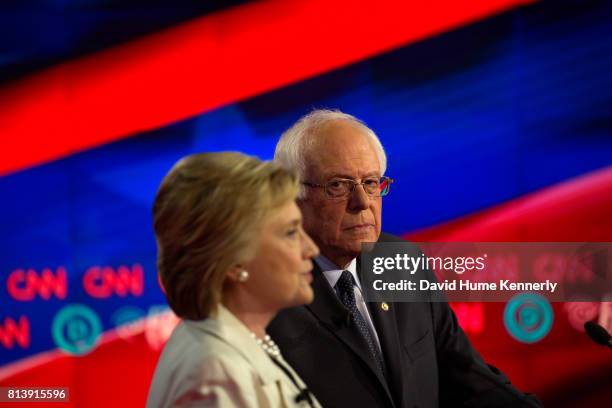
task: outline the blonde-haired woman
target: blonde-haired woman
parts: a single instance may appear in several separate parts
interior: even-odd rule
[[[278,348],[265,332],[266,327],[280,309],[312,302],[311,280],[312,258],[318,254],[318,249],[302,228],[301,213],[295,202],[299,187],[296,177],[274,164],[238,153],[225,152],[191,155],[179,161],[162,181],[154,203],[154,225],[158,246],[158,270],[170,307],[183,320],[176,328],[162,352],[150,389],[147,407],[197,406],[202,407],[297,407],[320,406],[302,381],[283,358]]]

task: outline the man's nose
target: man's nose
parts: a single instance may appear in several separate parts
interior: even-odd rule
[[[361,211],[367,209],[369,205],[369,197],[365,190],[364,186],[362,184],[356,185],[351,194],[349,198],[349,209],[356,211]]]

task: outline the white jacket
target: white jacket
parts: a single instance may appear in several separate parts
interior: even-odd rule
[[[296,402],[295,398],[300,392],[296,386],[259,346],[246,327],[225,307],[219,305],[217,316],[199,321],[184,320],[175,329],[167,343],[159,359],[149,392],[147,408],[187,407],[238,407],[242,408],[277,407],[310,407],[306,401]],[[287,367],[301,388],[305,389],[305,384],[284,359],[277,358]],[[311,394],[314,408],[321,406]]]

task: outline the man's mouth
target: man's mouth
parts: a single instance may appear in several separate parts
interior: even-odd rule
[[[364,223],[363,224],[359,224],[353,225],[344,229],[345,231],[358,232],[367,232],[374,228],[374,224]]]

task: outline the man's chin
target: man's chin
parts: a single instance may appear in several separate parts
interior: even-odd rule
[[[371,229],[359,231],[349,230],[345,232],[343,241],[348,245],[346,246],[361,248],[361,243],[372,243],[378,241],[378,235],[374,229],[370,228]]]
[[[361,239],[354,239],[350,241],[345,243],[345,244],[349,243],[345,247],[346,252],[352,254],[354,258],[361,254],[363,248],[363,244],[373,243],[377,242],[378,238],[375,234],[370,234],[370,235]]]

